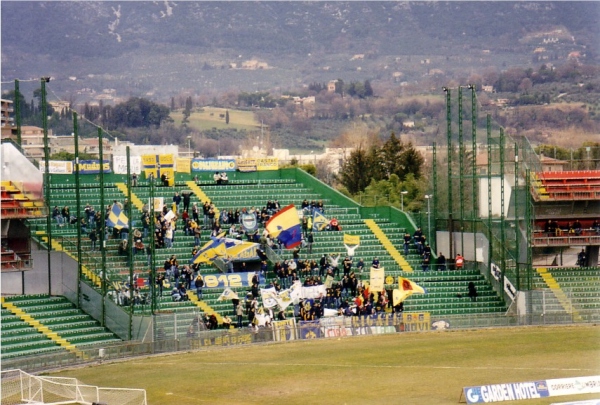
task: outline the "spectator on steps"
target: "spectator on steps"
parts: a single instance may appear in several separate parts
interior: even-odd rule
[[[462,269],[464,266],[464,259],[460,253],[458,253],[455,258],[455,266],[456,270],[462,270]]]
[[[468,283],[468,295],[472,302],[476,302],[478,294],[474,282],[473,283],[472,281]]]
[[[442,252],[439,252],[438,258],[437,261],[437,270],[441,271],[445,271],[446,269],[446,259]]]

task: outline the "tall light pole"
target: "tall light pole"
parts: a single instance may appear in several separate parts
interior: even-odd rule
[[[191,136],[189,135],[187,136],[188,144],[188,156],[191,157]]]
[[[408,194],[408,191],[401,191],[401,211],[404,211],[404,204],[403,199],[404,201],[404,195]]]
[[[431,244],[431,216],[430,205],[430,201],[433,196],[434,195],[428,194],[430,195],[425,195],[425,197],[427,200],[427,205],[428,209],[427,213],[428,217],[428,234],[427,239],[428,237],[429,244]]]
[[[41,83],[41,98],[42,120],[43,131],[44,151],[44,163],[45,167],[44,174],[45,198],[48,212],[47,213],[46,223],[47,233],[47,258],[48,280],[48,295],[52,295],[51,261],[52,237],[51,216],[53,211],[50,205],[51,184],[50,186],[51,178],[49,171],[49,159],[48,128],[48,117],[46,95],[46,83],[50,82],[50,77],[43,77],[40,79]]]

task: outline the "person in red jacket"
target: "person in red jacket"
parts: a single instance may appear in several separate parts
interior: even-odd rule
[[[458,253],[455,259],[455,265],[457,270],[461,270],[463,268],[464,264],[464,258],[460,255],[462,254]]]

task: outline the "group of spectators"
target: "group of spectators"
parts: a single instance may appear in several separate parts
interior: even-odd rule
[[[566,223],[566,225],[561,226],[556,220],[548,219],[544,225],[544,231],[549,237],[556,236],[561,236],[565,234],[570,235],[580,236],[585,229],[579,219],[572,222],[570,221]],[[596,218],[592,223],[589,229],[600,235],[600,221]]]

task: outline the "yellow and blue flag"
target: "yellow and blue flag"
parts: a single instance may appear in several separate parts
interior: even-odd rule
[[[107,226],[115,228],[119,230],[123,228],[128,228],[128,219],[125,214],[117,204],[113,204],[107,220]]]
[[[278,238],[282,243],[286,249],[292,249],[301,244],[301,228],[300,221],[297,210],[293,204],[292,204],[278,211],[267,223],[266,228],[267,230],[273,238]]]
[[[147,178],[151,173],[157,179],[161,178],[162,174],[167,174],[169,179],[174,179],[174,158],[172,154],[167,155],[142,155],[142,164],[145,175]]]
[[[330,221],[321,213],[319,211],[315,210],[313,216],[313,223],[312,227],[314,231],[321,231],[325,229],[329,224]]]
[[[213,260],[220,256],[224,256],[226,253],[226,247],[225,242],[223,238],[214,238],[203,246],[190,261],[190,264],[208,263],[212,263]]]

